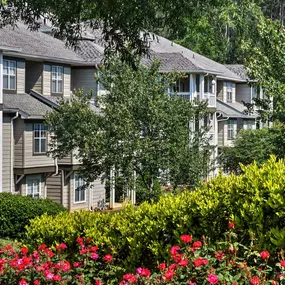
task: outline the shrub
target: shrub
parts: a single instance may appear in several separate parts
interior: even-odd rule
[[[44,199],[34,199],[30,197],[18,195],[14,195],[10,193],[0,193],[0,238],[20,238],[24,236],[25,228],[26,225],[29,225],[29,220],[46,213],[54,216],[60,212],[65,211],[65,208],[54,202],[50,200]]]
[[[167,252],[170,244],[174,244],[178,241],[181,234],[187,232],[196,237],[206,234],[213,240],[219,241],[227,227],[228,219],[234,219],[241,229],[240,238],[246,245],[254,238],[258,240],[257,248],[275,249],[285,247],[285,161],[282,159],[278,161],[273,157],[259,169],[256,163],[243,168],[244,174],[240,176],[231,175],[227,177],[221,175],[192,191],[185,191],[175,196],[171,194],[162,196],[157,204],[144,203],[136,208],[128,204],[121,212],[111,215],[107,214],[83,212],[74,214],[64,213],[54,218],[46,215],[33,220],[27,230],[27,242],[32,245],[36,243],[46,243],[50,245],[62,241],[72,244],[76,235],[84,235],[93,239],[104,250],[114,249],[114,252],[123,263],[126,269],[131,270],[138,266],[152,266],[156,261],[168,258]]]

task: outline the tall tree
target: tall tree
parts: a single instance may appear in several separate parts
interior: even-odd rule
[[[98,99],[102,110],[98,113],[91,110],[89,104],[89,98],[86,94],[80,93],[73,97],[70,102],[62,101],[59,110],[47,115],[46,121],[53,132],[51,154],[56,157],[62,157],[76,149],[78,156],[82,161],[82,167],[81,172],[86,181],[92,181],[103,173],[109,171],[112,166],[116,167],[127,182],[131,182],[132,173],[135,169],[147,188],[151,189],[155,178],[169,182],[175,185],[183,183],[192,184],[198,183],[208,173],[209,157],[209,152],[204,150],[208,143],[203,131],[196,132],[189,130],[189,121],[194,120],[201,120],[206,112],[205,104],[195,105],[191,102],[166,93],[167,88],[176,81],[179,75],[175,73],[165,74],[159,74],[159,66],[156,62],[149,68],[140,66],[136,72],[128,66],[114,59],[107,69],[102,68],[99,80],[107,92]]]

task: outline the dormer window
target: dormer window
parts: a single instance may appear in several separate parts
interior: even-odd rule
[[[8,60],[3,60],[3,89],[10,90],[16,90],[16,61]]]
[[[232,101],[233,97],[232,99],[233,88],[233,84],[231,83],[227,83],[227,102],[232,102]]]
[[[55,94],[62,94],[63,92],[63,67],[61,66],[52,66],[52,93]]]

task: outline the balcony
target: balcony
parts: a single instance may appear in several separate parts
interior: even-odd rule
[[[216,98],[215,94],[211,93],[204,93],[204,94],[203,98],[200,97],[200,93],[197,93],[196,91],[196,98],[199,100],[208,100],[208,107],[211,108],[216,108]],[[176,95],[177,96],[181,97],[186,100],[191,101],[195,98],[194,97],[190,92],[177,92]]]

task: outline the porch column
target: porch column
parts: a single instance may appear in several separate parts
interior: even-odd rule
[[[2,186],[3,188],[3,182],[2,184],[3,178],[2,180],[3,170],[3,52],[4,51],[0,50],[0,192],[2,192],[3,191]]]
[[[204,75],[202,74],[200,74],[200,93],[199,91],[200,95],[200,101],[204,100]]]
[[[190,97],[190,101],[193,101],[195,93],[195,84],[194,75],[192,74],[190,74],[189,82],[190,86],[189,85]]]
[[[110,199],[109,208],[112,209],[114,208],[115,200],[115,167],[111,167],[110,174]]]

